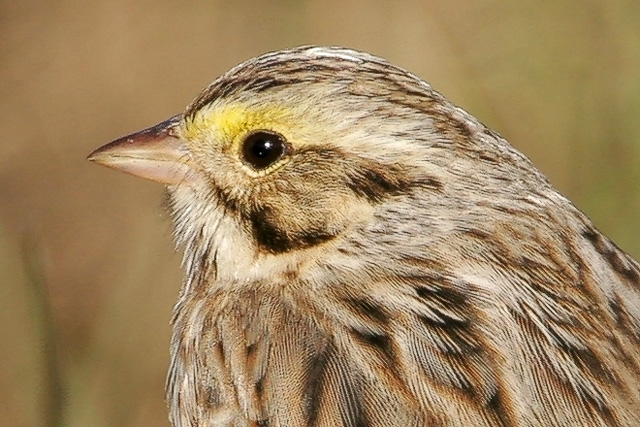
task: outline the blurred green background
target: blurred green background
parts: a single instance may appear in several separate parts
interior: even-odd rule
[[[467,109],[529,156],[550,180],[622,247],[638,258],[640,249],[640,3],[636,1],[417,1],[234,1],[44,1],[0,2],[0,426],[168,426],[162,386],[167,368],[171,310],[180,284],[179,254],[172,252],[171,226],[161,207],[163,189],[158,185],[87,163],[84,157],[97,146],[177,113],[212,79],[240,61],[263,52],[303,44],[337,44],[370,51],[420,75],[457,104]]]

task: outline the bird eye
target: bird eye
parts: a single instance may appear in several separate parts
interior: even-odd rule
[[[287,149],[287,145],[283,137],[277,134],[269,132],[261,131],[249,135],[243,143],[242,152],[244,159],[252,168],[259,170],[264,169],[272,165],[286,153]]]

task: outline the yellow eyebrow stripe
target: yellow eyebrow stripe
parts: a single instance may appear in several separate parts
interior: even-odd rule
[[[203,134],[212,133],[216,140],[233,142],[239,137],[251,131],[260,130],[270,130],[280,133],[286,133],[290,126],[290,119],[291,115],[289,111],[278,107],[256,107],[239,104],[232,104],[217,106],[215,104],[208,108],[198,111],[192,119],[185,123],[184,130],[187,139],[199,139]]]

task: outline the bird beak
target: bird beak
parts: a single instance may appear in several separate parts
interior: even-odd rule
[[[89,155],[87,159],[96,163],[140,177],[166,184],[179,184],[190,180],[194,171],[189,165],[190,153],[186,145],[179,135],[179,126],[182,115],[177,115],[154,126],[118,139],[97,149]]]

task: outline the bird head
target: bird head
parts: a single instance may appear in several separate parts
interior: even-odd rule
[[[359,250],[373,264],[399,250],[392,246],[412,244],[424,247],[429,238],[446,238],[451,226],[442,213],[447,209],[460,209],[450,203],[474,203],[467,198],[446,195],[459,189],[457,177],[467,177],[469,162],[496,160],[497,153],[483,155],[474,133],[481,134],[485,128],[465,112],[453,106],[421,79],[376,57],[364,53],[340,48],[307,47],[267,54],[238,65],[212,83],[187,107],[186,111],[152,127],[117,140],[93,152],[89,160],[168,185],[178,244],[186,247],[187,271],[223,274],[229,279],[261,280],[294,271],[303,272],[302,262],[352,251],[354,246],[378,251]],[[482,180],[466,180],[466,186],[476,185],[489,195],[492,185],[485,186]]]

